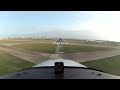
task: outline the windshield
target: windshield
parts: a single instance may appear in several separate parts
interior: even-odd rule
[[[0,14],[0,76],[9,74],[23,69],[31,67],[40,63],[47,60],[65,59],[72,60],[86,66],[87,67],[100,70],[108,73],[111,74],[120,76],[120,12],[118,11],[1,11]]]

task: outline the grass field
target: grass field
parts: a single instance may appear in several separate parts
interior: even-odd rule
[[[29,42],[54,42],[56,40],[52,39],[8,39],[4,40],[5,39],[1,40],[0,39],[0,43],[16,43]]]
[[[120,77],[120,55],[116,56],[115,56],[107,58],[96,60],[84,62],[80,63],[88,67],[96,69],[101,70],[108,73],[116,75],[119,75]]]
[[[106,41],[102,43],[97,42],[93,41],[88,41],[75,39],[66,39],[66,42],[76,44],[82,44],[91,45],[104,46],[119,46],[120,48],[120,43],[118,42]]]
[[[33,66],[35,64],[32,63],[21,59],[11,55],[4,52],[0,52],[0,76],[8,74],[19,70]]]
[[[99,47],[94,46],[90,46],[76,45],[61,45],[62,47],[61,46],[60,51],[65,53],[69,53],[82,52],[88,52],[95,51],[106,50],[110,50],[112,48]]]
[[[56,47],[56,45],[54,44],[40,43],[27,43],[23,44],[15,45],[13,47],[25,49],[33,51],[36,51],[48,53],[55,53]]]

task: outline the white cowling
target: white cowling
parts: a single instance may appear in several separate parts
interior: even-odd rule
[[[68,66],[77,67],[87,67],[83,65],[76,62],[72,60],[62,59],[57,59],[55,60],[48,60],[34,66],[32,67],[37,67],[50,66],[54,66],[54,63],[57,62],[63,62],[64,64],[64,66]]]

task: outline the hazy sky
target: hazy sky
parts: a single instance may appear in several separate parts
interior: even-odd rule
[[[118,11],[0,11],[0,35],[3,36],[11,35],[11,36],[15,35],[24,34],[22,35],[31,34],[29,35],[36,34],[34,35],[38,34],[42,35],[55,36],[60,35],[64,37],[68,37],[85,38],[91,39],[89,38],[96,39],[103,39],[107,40],[120,41],[120,12]]]

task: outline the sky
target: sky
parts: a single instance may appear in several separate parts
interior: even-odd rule
[[[87,39],[94,39],[105,40],[120,41],[120,11],[0,11],[0,37],[5,37],[9,36],[13,37],[18,36],[37,36],[56,37],[72,38]]]

